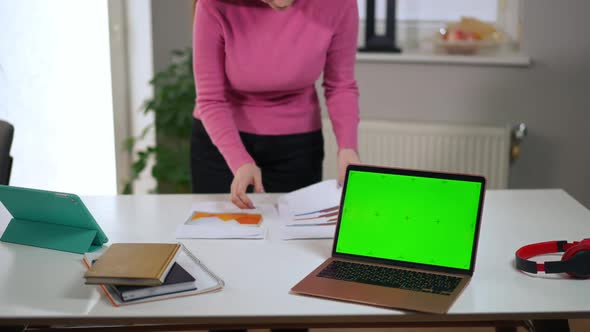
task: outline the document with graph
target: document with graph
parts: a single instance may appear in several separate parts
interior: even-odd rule
[[[236,207],[230,202],[223,201],[215,202],[211,201],[209,202],[200,202],[193,205],[187,217],[182,224],[177,227],[176,234],[176,238],[227,239],[235,238],[252,239],[261,239],[265,237],[266,229],[264,225],[264,220],[275,214],[275,209],[273,205],[269,204],[257,204],[255,209],[242,210]]]
[[[334,229],[338,216],[341,193],[341,189],[335,180],[326,180],[284,195],[279,198],[278,204],[279,214],[283,222],[282,239],[310,238],[332,238],[334,234]]]

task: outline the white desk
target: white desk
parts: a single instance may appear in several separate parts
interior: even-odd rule
[[[190,324],[206,326],[266,326],[286,324],[317,326],[374,326],[408,322],[488,321],[563,318],[590,318],[590,281],[566,279],[555,276],[531,276],[518,272],[513,266],[514,251],[521,245],[546,240],[580,240],[583,236],[590,237],[590,212],[562,190],[512,190],[508,191],[487,191],[474,278],[447,315],[411,313],[288,294],[289,289],[330,255],[332,240],[309,240],[283,241],[279,239],[276,220],[267,220],[271,230],[265,240],[187,240],[182,242],[227,282],[224,290],[215,293],[118,308],[112,307],[97,287],[84,285],[82,276],[85,270],[79,255],[0,242],[0,325],[15,324],[41,325],[46,324]],[[200,200],[225,199],[225,196],[169,195],[146,196],[84,197],[85,202],[112,242],[175,242],[174,230],[187,216],[192,203]],[[0,232],[5,229],[9,216],[3,208],[0,214]],[[255,202],[274,202],[275,195],[254,196]]]

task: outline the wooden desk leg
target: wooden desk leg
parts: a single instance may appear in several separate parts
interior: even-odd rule
[[[534,326],[530,320],[525,320],[527,321],[523,321],[513,322],[516,324],[506,325],[498,325],[495,327],[495,331],[498,332],[516,332],[518,331],[518,327],[522,327],[528,332],[535,332]]]
[[[23,332],[25,329],[25,327],[23,326],[0,326],[0,331],[5,332]]]
[[[517,332],[517,330],[518,328],[514,326],[506,326],[502,327],[496,327],[495,330],[497,332]]]
[[[570,332],[568,320],[563,319],[561,320],[533,320],[532,323],[534,327],[534,332]]]

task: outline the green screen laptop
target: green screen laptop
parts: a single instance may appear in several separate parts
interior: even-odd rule
[[[340,210],[331,257],[294,287],[292,291],[296,293],[364,303],[387,307],[439,313],[445,313],[473,275],[486,180],[480,176],[365,166],[349,166],[341,198]]]
[[[108,239],[82,201],[76,194],[64,193],[0,185],[0,201],[10,213],[12,217],[0,239],[2,241],[82,254],[100,248]]]

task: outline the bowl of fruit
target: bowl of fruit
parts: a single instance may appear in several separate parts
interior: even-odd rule
[[[448,54],[474,54],[479,52],[484,49],[489,49],[497,48],[501,43],[503,39],[503,34],[491,24],[479,20],[474,18],[464,17],[458,22],[453,22],[448,24],[443,28],[441,28],[434,38],[436,47],[441,49]]]

